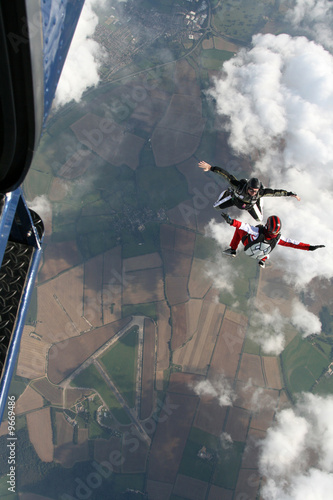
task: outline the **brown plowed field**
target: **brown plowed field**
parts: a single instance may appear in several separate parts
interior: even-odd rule
[[[279,391],[272,389],[267,389],[259,388],[248,381],[243,381],[237,380],[236,384],[236,388],[237,398],[234,404],[247,410],[256,411],[264,406],[269,407],[276,406],[279,395]]]
[[[239,49],[239,46],[233,43],[223,39],[219,37],[214,37],[214,42],[215,48],[219,50],[223,50],[236,53]]]
[[[76,335],[80,332],[89,329],[89,324],[82,318],[83,308],[83,266],[78,266],[66,272],[37,288],[38,296],[38,322],[36,326],[36,332],[41,335],[43,340],[52,343],[57,342]]]
[[[243,455],[242,464],[242,468],[246,468],[253,469],[258,464],[258,460],[260,451],[259,443],[265,436],[265,432],[250,427],[246,443],[246,451]]]
[[[177,276],[184,277],[188,278],[191,270],[192,258],[191,256],[178,252],[164,250],[162,253],[164,266],[165,270],[165,274],[168,276]]]
[[[227,411],[227,407],[221,407],[218,402],[217,398],[209,396],[201,396],[199,405],[198,410],[196,414],[194,425],[204,431],[216,436],[220,436],[222,432],[225,418]]]
[[[232,500],[233,496],[233,491],[218,487],[219,486],[212,485],[209,492],[208,499],[206,500]]]
[[[62,405],[63,391],[61,387],[51,384],[48,379],[44,377],[33,382],[33,386],[44,396],[46,400],[50,401],[52,405]]]
[[[195,375],[188,373],[179,372],[171,373],[168,388],[168,392],[174,392],[182,394],[191,395],[196,395],[193,389],[193,385],[205,379],[199,375]]]
[[[282,384],[278,358],[274,357],[264,356],[262,358],[264,366],[265,373],[267,381],[267,386],[271,388],[278,389],[282,389],[283,385]]]
[[[262,369],[260,356],[255,355],[246,353],[243,353],[241,361],[240,368],[238,375],[238,379],[245,381],[251,380],[253,384],[261,387],[265,387],[265,384]]]
[[[197,330],[192,337],[185,345],[174,352],[174,363],[182,365],[184,371],[188,371],[193,373],[206,374],[208,369],[219,332],[221,327],[225,306],[222,304],[218,304],[207,301],[203,301],[200,315],[198,321]]]
[[[46,244],[43,250],[44,258],[43,265],[38,275],[39,284],[54,277],[60,273],[77,265],[81,262],[82,258],[79,252],[75,241],[65,241],[67,242],[56,243],[52,242],[51,246]]]
[[[66,443],[72,443],[73,441],[73,431],[74,433],[73,427],[65,418],[63,414],[64,413],[57,412],[56,415],[57,438],[57,446],[60,446]]]
[[[259,412],[254,414],[252,417],[251,423],[251,427],[254,429],[258,429],[264,431],[266,431],[272,424],[275,412],[275,408],[262,408]]]
[[[20,349],[18,360],[17,375],[31,379],[42,377],[45,375],[46,369],[46,363],[47,353],[51,345],[50,343],[38,340],[30,335],[32,328],[31,326],[24,326],[23,332],[21,340]]]
[[[177,93],[184,94],[200,96],[200,88],[196,77],[196,73],[194,69],[188,62],[186,59],[181,59],[176,62],[175,67],[175,73],[174,77]]]
[[[153,269],[138,270],[126,273],[126,282],[123,286],[123,304],[139,304],[164,300],[164,292],[163,273],[161,268],[155,268]]]
[[[160,227],[160,243],[163,250],[168,250],[173,251],[174,249],[175,233],[175,227],[171,225],[167,224],[162,224]]]
[[[42,462],[53,462],[53,453],[52,432],[50,412],[50,408],[44,408],[31,413],[26,414],[28,433],[29,431],[29,438]]]
[[[241,408],[234,407],[230,407],[226,423],[225,430],[231,437],[235,441],[245,441],[246,439],[250,418],[251,415],[250,412]]]
[[[61,463],[63,467],[69,468],[73,467],[76,462],[80,462],[89,460],[89,453],[88,440],[85,440],[83,443],[75,445],[71,443],[66,443],[60,446],[55,447],[54,454],[54,458],[55,462]],[[81,428],[78,433],[80,434]]]
[[[147,443],[140,440],[136,437],[138,446],[136,450],[133,446],[123,446],[122,451],[122,457],[124,458],[124,462],[122,466],[122,473],[136,473],[145,472],[146,468],[146,463],[149,450]]]
[[[192,257],[195,245],[195,240],[196,236],[194,232],[179,228],[175,228],[175,233],[174,248],[175,252],[180,252]]]
[[[184,475],[178,474],[174,487],[173,493],[187,499],[192,500],[205,500],[208,487],[209,483]]]
[[[213,281],[206,273],[205,270],[206,261],[200,259],[194,258],[192,264],[190,276],[188,285],[189,293],[192,298],[203,298],[204,296],[212,285]]]
[[[17,415],[39,408],[43,407],[43,399],[41,395],[35,391],[32,387],[28,386],[17,400],[16,407],[15,411]]]
[[[156,303],[157,323],[157,349],[156,372],[156,389],[161,390],[163,386],[163,371],[169,368],[169,361],[170,357],[169,344],[171,337],[171,327],[169,323],[170,314],[170,310],[166,302],[164,301]]]
[[[209,372],[209,377],[213,379],[215,375],[223,373],[225,375],[230,378],[234,378],[236,373],[239,361],[239,358],[245,336],[245,328],[239,324],[229,320],[226,313],[225,317],[223,321],[221,331],[218,338],[213,355]]]
[[[260,483],[260,476],[256,470],[250,469],[251,470],[245,469],[241,469],[239,473],[238,479],[235,491],[235,498],[245,498],[249,500],[256,500]]]
[[[176,477],[184,449],[191,426],[198,402],[198,398],[172,393],[167,393],[167,404],[176,406],[167,406],[167,414],[162,410],[160,414],[160,420],[157,427],[152,444],[150,454],[148,472],[148,478],[157,481],[173,483]]]
[[[121,319],[122,297],[122,291],[126,278],[122,274],[122,268],[121,247],[119,246],[105,253],[104,252],[103,271],[103,278],[102,299],[103,321],[104,325]]]
[[[102,299],[101,295],[103,271],[103,256],[102,254],[85,262],[84,267],[83,297],[83,315],[89,322],[94,327],[102,326],[103,322],[102,311]]]
[[[129,258],[123,260],[123,268],[125,273],[127,272],[134,271],[140,269],[145,269],[158,267],[162,267],[163,263],[159,253],[155,252],[155,253],[148,254]]]
[[[148,480],[147,483],[147,489],[148,495],[150,500],[169,500],[173,488],[173,484],[166,483],[154,481],[155,480]]]
[[[164,167],[182,162],[192,156],[197,149],[203,132],[206,120],[202,116],[202,105],[200,97],[178,94],[174,94],[171,99],[169,106],[165,114],[153,131],[151,143],[157,167]]]
[[[175,305],[180,303],[185,302],[189,299],[187,289],[187,281],[188,281],[187,277],[166,276],[165,283],[165,293],[168,301],[170,305]]]
[[[191,198],[182,202],[174,208],[167,211],[167,215],[170,223],[184,226],[190,229],[195,230],[197,229],[196,216],[196,211],[194,207]]]
[[[112,437],[108,440],[100,439],[94,439],[94,459],[99,463],[104,462],[102,461],[110,462],[110,455],[113,451],[117,451],[121,452],[122,446],[121,442],[121,438],[116,437]],[[120,467],[113,464],[111,464],[115,472],[121,472]]]
[[[128,165],[131,169],[136,169],[139,164],[139,154],[144,144],[145,140],[131,133],[127,132],[124,126],[118,124],[110,119],[102,118],[92,113],[89,113],[70,126],[75,134],[78,140],[85,144],[89,143],[89,148],[102,158],[113,165],[120,166],[124,164]]]

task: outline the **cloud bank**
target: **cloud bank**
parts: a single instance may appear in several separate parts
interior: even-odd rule
[[[296,0],[296,3],[293,8],[288,10],[286,14],[286,19],[291,23],[293,27],[303,32],[309,37],[321,44],[324,47],[330,51],[333,47],[333,5],[331,1],[327,0]]]
[[[333,487],[333,428],[331,422],[331,417],[333,409],[333,397],[324,398],[311,394],[302,394],[299,398],[297,403],[293,409],[286,409],[278,413],[275,426],[268,429],[265,439],[261,442],[259,462],[260,473],[265,476],[261,493],[265,500],[323,500],[328,498],[329,492]]]
[[[94,9],[104,5],[105,0],[86,0],[84,4],[66,60],[58,85],[54,102],[55,107],[59,107],[73,100],[79,102],[84,92],[87,88],[98,85],[100,78],[98,72],[103,60],[104,54],[104,50],[96,41],[91,38],[98,23],[98,17]]]
[[[209,93],[215,98],[217,112],[227,118],[227,128],[230,133],[230,145],[237,155],[252,155],[256,160],[253,173],[262,178],[265,184],[275,188],[282,188],[296,192],[303,198],[299,203],[293,198],[264,198],[264,217],[275,213],[281,217],[283,225],[282,233],[285,237],[311,244],[327,244],[326,248],[312,253],[293,249],[278,247],[272,255],[272,262],[285,270],[285,279],[303,288],[316,276],[331,278],[333,274],[333,255],[328,243],[333,238],[333,231],[327,223],[327,213],[333,213],[333,199],[332,194],[333,176],[333,57],[323,47],[304,37],[293,38],[288,35],[259,35],[253,37],[251,50],[243,49],[232,59],[224,63],[222,75],[214,80],[214,86]],[[232,235],[231,229],[224,225],[225,231]],[[246,213],[248,222],[255,223]]]

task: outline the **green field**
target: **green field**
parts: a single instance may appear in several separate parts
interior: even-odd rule
[[[179,473],[186,475],[208,482],[210,481],[216,461],[216,455],[219,445],[220,439],[195,427],[192,427],[185,447],[179,470]],[[207,452],[212,453],[212,459],[208,460],[200,458],[197,455],[199,451],[205,445]]]
[[[138,326],[134,326],[113,346],[104,354],[99,358],[111,379],[119,391],[126,400],[131,408],[135,403],[136,371],[137,361]]]
[[[241,442],[233,442],[231,446],[226,449],[222,448],[220,438],[219,438],[192,426],[186,445],[179,470],[179,473],[207,482],[212,482],[212,483],[225,488],[235,488],[245,444]],[[207,453],[211,453],[212,457],[211,460],[199,458],[197,454],[201,450],[204,445]]]
[[[130,423],[130,420],[125,411],[120,404],[113,393],[104,380],[93,364],[92,364],[76,376],[71,385],[75,387],[80,387],[91,388],[97,391],[100,395],[103,400],[117,420],[121,423],[126,424]]]
[[[221,70],[223,63],[227,60],[233,57],[233,53],[229,51],[214,49],[207,49],[202,52],[200,59],[200,65],[204,68],[208,70],[217,70],[217,71]]]
[[[250,42],[253,33],[259,32],[264,26],[270,16],[272,16],[275,11],[275,0],[239,0],[236,2],[232,0],[227,0],[221,5],[214,16],[213,23],[218,31],[228,36],[243,42]]]
[[[316,382],[327,368],[330,362],[329,357],[317,348],[311,344],[310,340],[304,339],[299,335],[295,337],[281,354],[281,362],[283,374],[287,389],[288,389],[291,395],[303,391],[310,391]]]
[[[122,316],[123,318],[134,315],[141,315],[149,317],[157,321],[156,303],[146,303],[144,304],[126,305],[122,306]]]
[[[260,355],[261,349],[260,345],[256,342],[246,337],[243,346],[243,352],[244,352],[249,354]]]
[[[226,450],[223,450],[220,455],[214,472],[213,483],[221,487],[228,488],[232,489],[236,487],[237,480],[243,454],[245,446],[245,443],[239,442],[234,441],[231,447]]]
[[[333,394],[333,376],[328,374],[322,376],[319,381],[313,389],[313,393],[317,394],[322,396],[331,395]]]

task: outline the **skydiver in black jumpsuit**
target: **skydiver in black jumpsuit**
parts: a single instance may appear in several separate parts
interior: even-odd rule
[[[223,176],[229,183],[231,187],[223,191],[213,206],[217,209],[223,210],[232,206],[248,211],[255,220],[260,221],[263,219],[262,208],[259,200],[263,197],[273,197],[290,196],[294,197],[300,202],[300,198],[294,192],[278,189],[265,188],[257,178],[243,179],[239,180],[222,168],[217,166],[212,166],[208,163],[204,161],[200,161],[197,165],[205,171],[211,171]]]

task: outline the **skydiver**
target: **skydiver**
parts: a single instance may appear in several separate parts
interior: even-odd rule
[[[294,197],[300,202],[300,197],[294,192],[278,189],[265,188],[258,178],[242,179],[239,180],[222,168],[217,166],[212,166],[208,163],[204,161],[200,161],[197,165],[205,171],[209,171],[209,170],[225,177],[231,186],[222,192],[213,206],[217,209],[223,210],[232,206],[245,210],[247,210],[256,221],[262,221],[263,217],[260,199],[263,197],[274,197],[289,196]]]
[[[284,246],[309,251],[313,251],[326,245],[317,245],[313,246],[309,244],[295,241],[281,236],[281,230],[282,224],[280,218],[274,215],[269,217],[265,225],[252,226],[246,223],[233,219],[227,214],[222,212],[221,215],[228,224],[236,228],[232,239],[230,243],[230,247],[222,252],[225,254],[236,258],[236,251],[241,240],[243,242],[245,253],[251,257],[257,259],[260,267],[264,268],[269,255],[274,249],[276,245]]]

